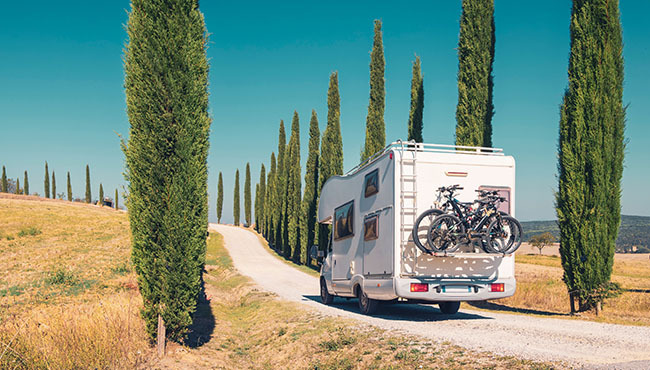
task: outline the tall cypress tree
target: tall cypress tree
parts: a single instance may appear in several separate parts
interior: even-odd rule
[[[343,174],[343,151],[340,120],[340,98],[338,84],[338,73],[334,72],[330,76],[327,98],[328,111],[327,116],[327,125],[322,137],[319,173],[319,194],[324,184],[331,176]],[[327,251],[327,244],[329,240],[330,230],[330,225],[319,225],[318,238],[319,250]]]
[[[16,185],[15,194],[21,194],[20,187],[19,177],[18,179],[17,177],[16,181]]]
[[[287,207],[288,245],[292,258],[295,262],[299,262],[301,258],[300,237],[300,220],[302,215],[301,198],[301,177],[300,154],[300,141],[299,118],[298,113],[294,111],[291,128],[291,132],[287,164]]]
[[[259,197],[256,197],[256,218],[257,230],[261,233],[264,227],[265,209],[265,204],[266,182],[266,169],[263,163],[260,170],[259,189]]]
[[[118,191],[119,190],[115,189],[114,203],[114,207],[117,211],[119,208],[119,202]]]
[[[458,102],[456,114],[456,145],[492,147],[492,118],[494,113],[493,98],[493,79],[492,75],[495,45],[494,0],[463,0],[458,49],[459,62],[458,79]]]
[[[90,178],[90,174],[89,165],[87,165],[86,168],[86,182],[85,201],[87,203],[91,203],[92,199],[91,189]],[[129,180],[128,178],[127,176],[127,180]],[[133,127],[133,122],[132,125]]]
[[[267,183],[265,199],[265,210],[268,210],[264,213],[265,219],[265,236],[271,245],[275,246],[274,235],[275,237],[274,220],[274,216],[277,209],[275,205],[275,197],[276,193],[275,186],[277,169],[275,153],[272,151],[270,162],[270,170],[267,177]]]
[[[56,199],[56,180],[55,173],[56,172],[52,171],[52,180],[51,184],[52,190],[52,199]]]
[[[301,263],[309,265],[310,261],[308,254],[309,248],[313,245],[318,231],[317,214],[316,216],[319,190],[319,148],[320,134],[318,120],[315,110],[312,110],[309,132],[308,157],[307,159],[305,177],[305,188],[302,205],[302,213],[301,252],[300,259]]]
[[[103,186],[100,182],[99,193],[99,205],[101,205],[103,204],[104,194],[103,190]]]
[[[0,189],[1,191],[6,193],[8,190],[8,183],[7,179],[5,166],[3,166],[2,171],[1,189]]]
[[[29,190],[29,186],[28,175],[27,171],[24,171],[24,189],[23,193],[26,195],[28,195],[30,194]]]
[[[275,211],[274,221],[275,237],[274,235],[275,246],[277,250],[285,251],[285,242],[284,235],[285,233],[284,222],[286,215],[286,195],[287,191],[286,184],[286,165],[285,161],[286,141],[286,135],[283,121],[281,119],[279,131],[278,148],[278,153],[276,169],[275,194]]]
[[[254,218],[255,230],[258,230],[259,226],[259,222],[258,218],[259,214],[259,208],[258,210],[259,204],[259,183],[256,183],[255,189],[254,202],[254,206],[253,204],[254,210]]]
[[[221,222],[223,206],[223,199],[224,195],[223,182],[222,172],[219,172],[218,186],[217,195],[217,213],[218,223],[220,223]]]
[[[408,139],[409,141],[413,140],[419,143],[423,142],[422,129],[423,131],[423,116],[424,100],[423,77],[421,71],[421,64],[420,59],[417,55],[413,64],[411,90],[411,101],[408,124]]]
[[[45,198],[50,198],[50,183],[48,165],[47,160],[45,163],[45,170],[44,187]]]
[[[67,175],[67,195],[68,201],[73,201],[72,187],[71,184],[70,176],[70,172],[68,170]]]
[[[129,193],[128,203],[132,242],[132,255],[144,304],[142,311],[148,334],[157,339],[156,325],[169,339],[178,340],[184,337],[192,320],[201,288],[202,271],[205,263],[206,235],[208,220],[207,158],[209,143],[209,129],[211,121],[208,114],[208,62],[206,54],[207,37],[203,15],[199,10],[197,0],[172,0],[165,2],[149,0],[133,0],[127,25],[128,39],[125,55],[125,82],[128,114],[130,123],[129,143],[125,147]]]
[[[556,195],[556,207],[560,232],[560,250],[565,282],[569,291],[580,299],[581,310],[599,305],[609,287],[614,257],[615,243],[620,222],[620,200],[624,150],[625,109],[622,102],[624,69],[622,38],[618,0],[574,0],[570,24],[571,46],[568,72],[569,86],[564,95],[559,126],[558,191]]]
[[[380,150],[385,146],[385,125],[384,121],[385,99],[385,81],[384,77],[385,67],[385,62],[383,50],[382,33],[381,28],[383,23],[379,20],[375,20],[374,25],[374,35],[373,48],[371,53],[370,72],[370,96],[368,108],[368,113],[366,125],[366,136],[364,150],[361,157],[362,161],[368,158]]]
[[[233,216],[234,220],[233,221],[235,226],[239,226],[240,222],[240,195],[239,174],[239,170],[236,170],[235,182],[233,204]]]
[[[244,214],[247,227],[250,226],[252,221],[251,212],[251,180],[250,167],[250,163],[247,163],[246,168],[245,176],[244,193]]]

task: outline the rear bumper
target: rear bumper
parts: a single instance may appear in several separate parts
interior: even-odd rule
[[[435,302],[452,301],[480,301],[490,299],[497,299],[509,297],[515,293],[516,287],[516,282],[514,277],[491,280],[483,280],[469,279],[465,280],[455,279],[413,278],[395,278],[395,291],[398,297],[414,300],[418,300]],[[412,283],[424,283],[428,285],[428,292],[411,292],[410,287]],[[491,292],[491,284],[504,283],[504,292]]]

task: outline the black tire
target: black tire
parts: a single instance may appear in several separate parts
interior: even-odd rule
[[[422,252],[427,253],[432,253],[427,244],[428,243],[427,238],[429,228],[431,224],[437,216],[445,213],[441,210],[437,209],[429,209],[424,212],[417,218],[413,227],[412,238],[414,243]]]
[[[508,216],[503,216],[499,219],[493,220],[488,227],[486,236],[487,248],[494,253],[512,254],[518,249],[522,242],[523,229],[519,221],[512,217]]]
[[[449,314],[449,315],[457,313],[460,307],[460,302],[440,302],[439,305],[440,311],[444,314]]]
[[[443,214],[436,217],[432,224],[429,227],[427,234],[427,244],[430,249],[436,252],[440,252],[444,251],[449,252],[455,252],[460,246],[457,236],[465,234],[465,229],[460,220],[456,216],[449,214]]]
[[[332,295],[328,292],[326,282],[324,278],[320,278],[320,292],[321,302],[326,305],[331,305],[333,302],[334,296]]]
[[[366,315],[370,315],[376,312],[379,302],[378,300],[372,299],[368,297],[361,287],[357,288],[357,293],[359,308],[361,313]]]

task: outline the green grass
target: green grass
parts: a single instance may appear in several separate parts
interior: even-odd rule
[[[316,267],[309,267],[305,265],[295,263],[295,262],[290,259],[288,259],[283,256],[279,254],[274,250],[270,248],[268,242],[263,236],[252,229],[246,229],[256,234],[261,243],[268,252],[282,262],[295,268],[302,272],[315,277],[320,277],[320,270]]]

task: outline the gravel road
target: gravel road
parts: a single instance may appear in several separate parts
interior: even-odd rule
[[[377,315],[371,317],[359,314],[356,300],[336,299],[333,306],[326,306],[320,303],[318,279],[291,267],[268,253],[255,234],[244,229],[229,226],[210,224],[210,228],[222,234],[235,267],[244,275],[251,277],[262,289],[272,292],[284,299],[301,303],[328,315],[349,317],[384,329],[416,335],[435,340],[446,340],[469,349],[491,352],[502,355],[511,355],[532,360],[565,361],[572,365],[593,368],[650,369],[650,328],[599,323],[586,321],[490,312],[462,309],[455,315],[443,315],[437,309],[427,305],[386,305],[381,307]]]

